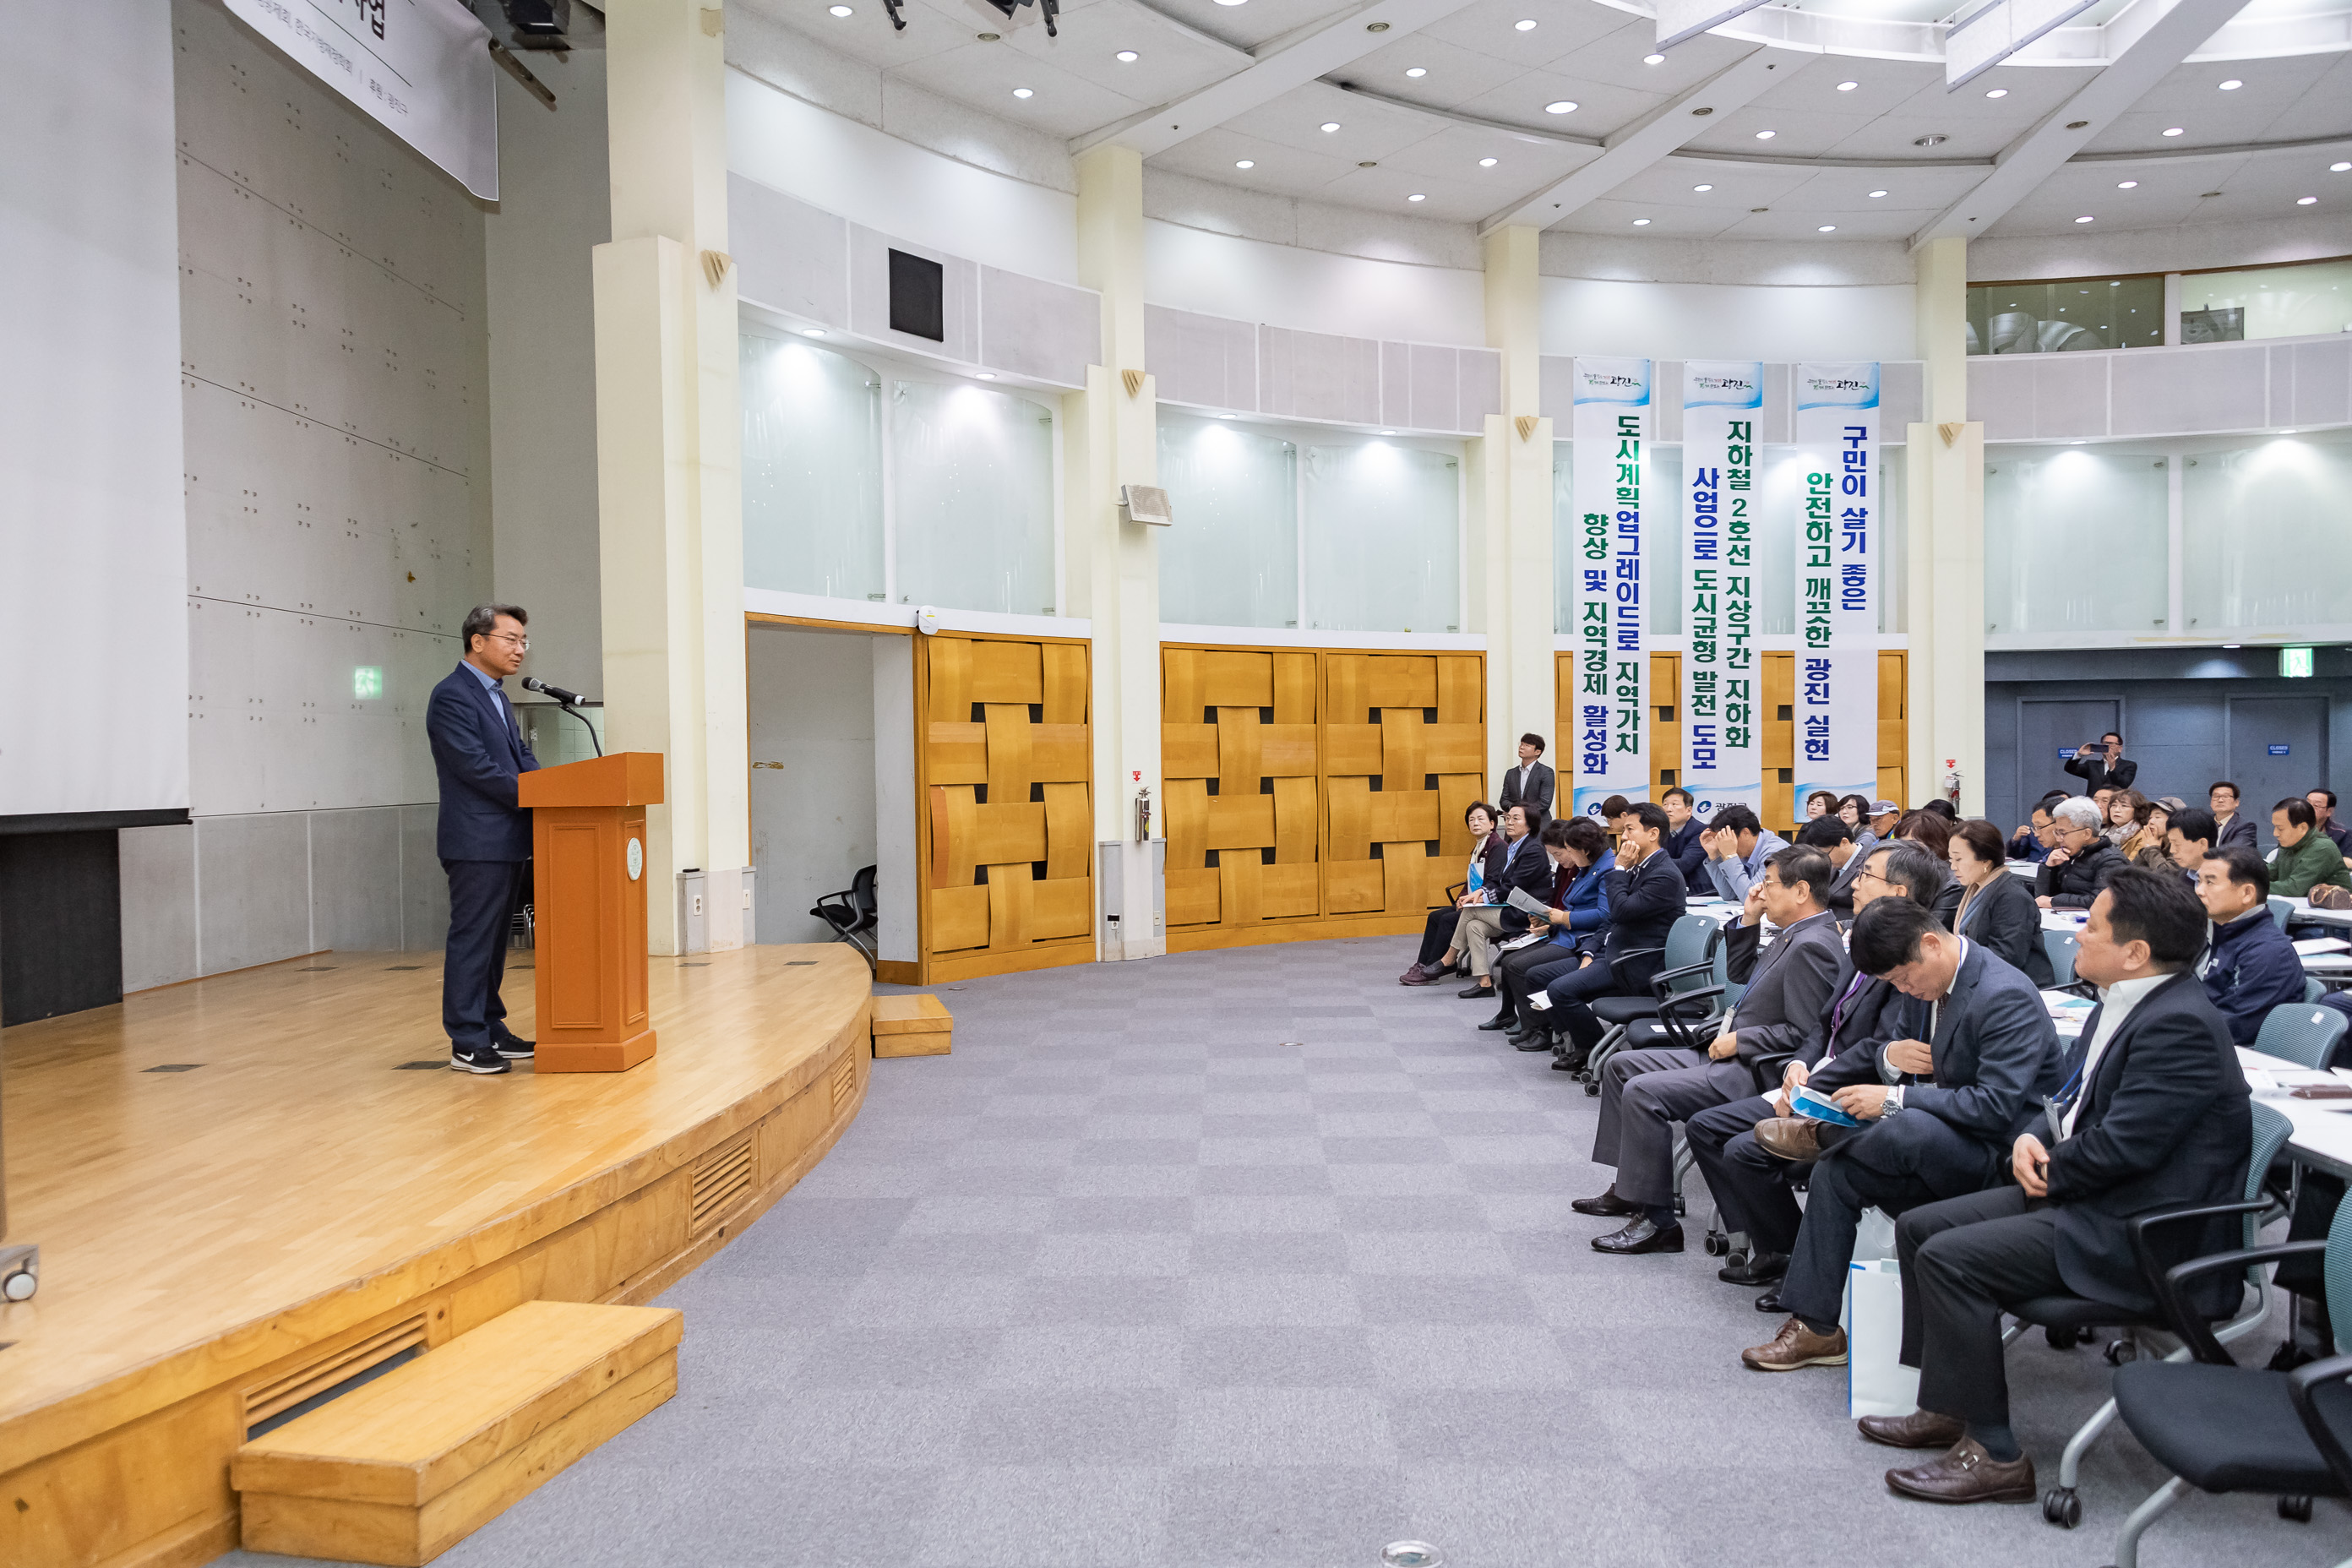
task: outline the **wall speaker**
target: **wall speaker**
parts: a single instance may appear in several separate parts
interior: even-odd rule
[[[888,273],[889,326],[894,331],[943,343],[945,336],[944,306],[944,271],[940,263],[892,248],[887,253]]]

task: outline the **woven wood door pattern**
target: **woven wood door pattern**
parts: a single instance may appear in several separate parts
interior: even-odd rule
[[[1209,926],[1242,927],[1319,915],[1321,909],[1318,845],[1318,671],[1315,653],[1163,647],[1162,763],[1167,842],[1167,923],[1171,929]]]
[[[1087,648],[1081,645],[933,636],[919,640],[926,678],[922,735],[929,822],[928,952],[1014,952],[1048,942],[1090,941],[1092,925],[1089,681]]]
[[[1478,655],[1323,654],[1323,781],[1328,802],[1324,877],[1325,913],[1416,914],[1438,904],[1460,868],[1454,852],[1462,814],[1484,795],[1484,669]]]

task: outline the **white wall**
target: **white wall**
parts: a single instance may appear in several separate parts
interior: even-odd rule
[[[180,808],[188,804],[185,539],[183,527],[179,299],[174,187],[172,33],[167,16],[149,0],[77,0],[77,4],[10,6],[0,63],[0,815]]]
[[[815,107],[734,68],[727,77],[730,169],[751,179],[883,233],[1016,272],[1065,283],[1076,282],[1076,197],[934,153],[872,127]]]
[[[1154,304],[1293,329],[1380,340],[1485,346],[1484,278],[1478,271],[1373,259],[1250,239],[1149,219],[1145,226],[1146,299]]]
[[[757,873],[757,940],[764,943],[831,941],[826,926],[806,913],[826,893],[848,888],[857,868],[877,863],[876,716],[872,642],[908,640],[752,623],[748,633],[752,858]]]
[[[575,50],[567,62],[546,51],[533,56],[530,66],[556,96],[558,108],[551,111],[502,71],[498,75],[501,204],[485,221],[488,347],[488,404],[496,597],[529,609],[532,647],[525,671],[573,689],[600,696],[602,664],[592,247],[611,238],[604,51]]]
[[[1718,285],[1546,277],[1542,281],[1542,352],[1547,354],[1625,354],[1665,359],[1747,358],[1774,361],[1853,359],[1903,360],[1916,357],[1913,288],[1909,284],[1806,287]]]

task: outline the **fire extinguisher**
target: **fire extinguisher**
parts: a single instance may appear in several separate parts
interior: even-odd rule
[[[1960,800],[1962,788],[1962,776],[1957,766],[1957,759],[1947,759],[1946,765],[1947,771],[1943,779],[1944,797],[1957,807]]]

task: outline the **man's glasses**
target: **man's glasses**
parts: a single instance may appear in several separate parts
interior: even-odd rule
[[[491,640],[495,640],[511,644],[520,651],[528,652],[530,645],[527,637],[522,635],[500,632],[480,634]]]

